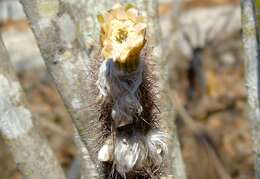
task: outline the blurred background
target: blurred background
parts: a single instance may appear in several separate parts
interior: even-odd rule
[[[246,96],[245,92],[244,79],[243,51],[241,41],[241,30],[239,0],[159,0],[159,15],[163,49],[169,49],[166,54],[162,52],[168,59],[169,73],[168,79],[171,87],[171,96],[175,106],[178,131],[187,173],[189,179],[253,179],[254,175],[252,146],[249,121],[247,117]],[[79,165],[76,147],[74,141],[74,130],[70,119],[50,77],[47,72],[40,54],[37,45],[18,0],[0,0],[0,30],[14,66],[29,100],[31,109],[39,118],[39,124],[42,131],[47,137],[51,146],[68,175],[72,174]],[[0,138],[0,179],[19,179],[22,177],[17,170],[10,154]]]

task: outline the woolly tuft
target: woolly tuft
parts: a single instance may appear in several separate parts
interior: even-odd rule
[[[97,82],[98,87],[103,101],[106,102],[112,101],[114,103],[112,108],[112,112],[111,114],[114,121],[116,127],[121,127],[132,123],[134,118],[135,114],[141,114],[142,110],[142,106],[139,102],[139,97],[137,93],[140,85],[142,82],[143,66],[141,63],[136,70],[130,73],[126,73],[123,71],[119,71],[112,59],[109,59],[104,61],[101,65],[99,73],[99,78]]]
[[[140,57],[138,68],[134,71],[123,71],[116,66],[112,59],[105,60],[100,64],[98,79],[96,83],[99,91],[100,116],[99,120],[102,124],[102,141],[99,145],[98,157],[104,164],[106,171],[107,178],[114,179],[129,178],[133,177],[134,178],[146,179],[151,178],[158,178],[162,171],[163,162],[167,152],[167,135],[159,130],[158,121],[158,115],[159,111],[156,105],[156,99],[154,89],[155,85],[153,76],[149,71],[147,63],[143,57]],[[111,156],[111,151],[113,152]]]

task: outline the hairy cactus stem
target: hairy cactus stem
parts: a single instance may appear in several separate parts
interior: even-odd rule
[[[107,178],[127,178],[131,177],[138,178],[146,178],[159,177],[164,159],[167,153],[167,139],[166,134],[162,132],[157,124],[158,119],[157,115],[155,97],[153,86],[153,79],[148,69],[146,56],[141,56],[140,54],[146,42],[145,37],[146,25],[144,17],[138,15],[138,11],[133,4],[128,4],[123,6],[117,5],[111,10],[98,17],[101,28],[101,33],[100,37],[102,49],[102,55],[105,60],[100,64],[97,83],[101,100],[100,105],[100,120],[103,125],[103,133],[105,138],[98,152],[98,158],[108,169]]]

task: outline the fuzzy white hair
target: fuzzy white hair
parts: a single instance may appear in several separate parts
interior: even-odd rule
[[[148,132],[147,136],[142,136],[142,134],[138,132],[135,133],[130,136],[124,136],[120,137],[120,135],[116,140],[115,150],[114,153],[114,157],[117,171],[123,176],[130,171],[139,170],[148,167],[151,163],[148,161],[152,161],[152,166],[160,167],[162,163],[167,155],[168,151],[167,145],[168,139],[167,134],[161,131],[155,129]]]
[[[139,87],[142,81],[142,75],[144,66],[140,59],[140,63],[135,71],[128,73],[123,72],[122,70],[118,70],[115,65],[112,59],[107,59],[109,60],[104,60],[100,67],[99,72],[98,80],[96,84],[99,88],[100,94],[104,101],[113,101],[114,105],[112,111],[112,117],[117,127],[121,127],[126,125],[132,123],[133,117],[136,113],[139,114],[142,112],[142,107],[139,101],[137,93]]]
[[[142,137],[140,133],[136,133],[131,136],[124,136],[120,137],[120,135],[116,140],[116,142],[114,154],[115,161],[117,171],[123,176],[130,171],[134,170],[135,166],[142,163],[146,160],[148,154],[144,144],[142,140]]]
[[[160,166],[164,160],[165,156],[167,156],[168,152],[168,148],[167,145],[168,141],[168,137],[167,134],[161,131],[157,130],[152,130],[147,134],[146,138],[146,142],[148,149],[149,154],[149,158],[152,160],[154,165],[156,166]]]

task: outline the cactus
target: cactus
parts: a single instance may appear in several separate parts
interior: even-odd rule
[[[132,4],[123,5],[115,5],[112,10],[107,11],[103,15],[99,15],[98,18],[101,28],[100,39],[102,49],[101,52],[103,60],[99,67],[98,79],[96,83],[99,90],[100,120],[102,124],[102,133],[104,138],[98,152],[98,160],[103,162],[107,169],[107,178],[127,178],[131,177],[136,178],[150,178],[159,177],[163,169],[164,158],[167,154],[167,135],[161,131],[158,122],[158,115],[159,111],[156,105],[156,96],[154,88],[154,79],[150,69],[148,53],[143,53],[146,40],[145,39],[146,30],[145,17],[138,15],[138,9]]]

